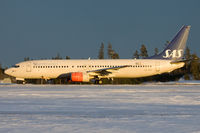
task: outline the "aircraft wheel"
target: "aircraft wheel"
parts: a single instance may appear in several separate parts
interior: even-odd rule
[[[99,80],[99,84],[102,84],[103,83],[102,80]]]

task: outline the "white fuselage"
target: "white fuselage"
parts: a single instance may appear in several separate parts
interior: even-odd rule
[[[157,55],[152,56],[147,59],[123,59],[89,60],[91,59],[85,60],[35,60],[22,62],[17,64],[13,67],[6,70],[5,73],[12,76],[16,77],[17,80],[32,79],[40,79],[65,78],[69,81],[76,82],[87,82],[94,81],[98,83],[101,78],[132,78],[145,77],[165,73],[170,72],[176,69],[183,67],[185,63],[182,60],[184,56],[184,51],[189,33],[190,27],[185,25],[181,29],[163,51]]]
[[[68,73],[77,72],[81,72],[86,73],[89,71],[108,68],[127,65],[128,67],[121,68],[117,70],[112,70],[112,73],[107,76],[106,75],[102,76],[99,76],[99,78],[133,78],[150,76],[168,72],[170,72],[176,69],[180,68],[184,66],[184,63],[182,62],[174,64],[170,64],[171,60],[148,59],[115,59],[111,60],[108,59],[104,60],[35,60],[22,62],[18,64],[15,65],[18,67],[13,67],[6,70],[6,73],[17,78],[18,79],[35,79],[42,78],[47,79],[58,78],[60,75]],[[95,76],[91,73],[88,73],[90,77]]]

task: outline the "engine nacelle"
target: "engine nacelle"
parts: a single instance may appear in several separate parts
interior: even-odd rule
[[[87,73],[79,72],[74,72],[72,73],[71,74],[71,81],[74,82],[89,82],[90,80],[89,75]]]

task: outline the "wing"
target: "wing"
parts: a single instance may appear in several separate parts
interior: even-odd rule
[[[99,69],[88,71],[86,71],[87,74],[94,77],[94,76],[105,77],[113,77],[114,75],[115,72],[116,74],[117,70],[127,67],[129,67],[129,65],[124,65],[122,66],[111,67],[109,68]],[[74,72],[70,72],[68,73],[64,73],[58,76],[57,78],[67,78],[65,77],[70,78],[71,75],[70,74]],[[83,73],[82,71],[81,73]]]
[[[129,67],[129,65],[122,65],[124,66],[119,66],[107,68],[94,70],[88,71],[86,72],[89,73],[92,75],[103,76],[107,76],[113,74],[114,72],[118,72],[116,71],[122,68]]]

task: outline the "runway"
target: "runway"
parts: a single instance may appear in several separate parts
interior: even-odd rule
[[[0,132],[5,133],[33,133],[38,132],[55,133],[67,133],[65,132],[74,133],[86,132],[97,133],[142,133],[167,133],[171,132],[180,133],[200,133],[200,85],[158,85],[153,84],[141,85],[18,85],[12,84],[14,85],[0,85]]]

